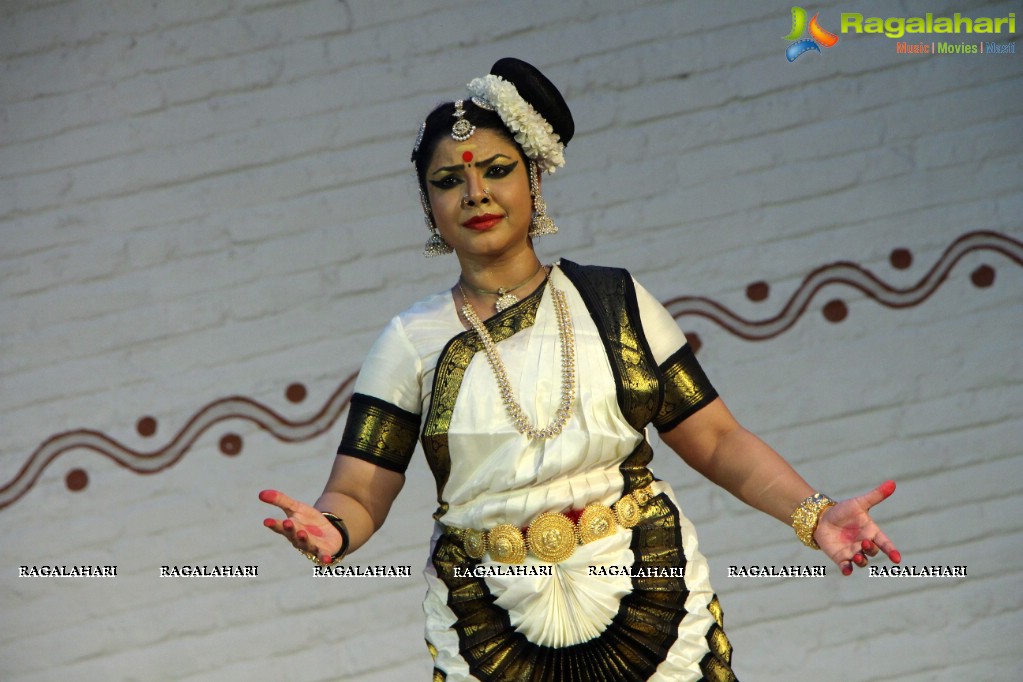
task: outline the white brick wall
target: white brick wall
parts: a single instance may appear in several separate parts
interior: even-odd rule
[[[785,62],[790,3],[633,2],[370,2],[366,0],[222,0],[203,2],[36,1],[0,3],[0,485],[29,483],[18,472],[52,435],[92,429],[133,450],[150,453],[164,449],[199,409],[229,396],[250,397],[292,422],[309,421],[358,365],[366,348],[391,314],[452,281],[452,262],[420,258],[423,229],[407,155],[420,117],[502,56],[519,55],[541,66],[565,92],[578,120],[567,167],[543,185],[562,233],[539,244],[543,257],[627,266],[657,297],[706,296],[751,321],[776,316],[810,271],[838,260],[854,261],[894,288],[914,287],[959,236],[980,229],[1023,240],[1023,64],[1019,55],[904,56],[885,38],[843,35],[836,48]],[[789,530],[714,489],[660,447],[655,472],[677,486],[712,564],[742,680],[1017,680],[1023,672],[1017,649],[1023,579],[1017,560],[1023,507],[1023,263],[983,248],[963,255],[934,294],[917,306],[894,310],[841,283],[819,290],[793,328],[766,341],[745,342],[704,317],[684,316],[679,324],[703,340],[702,361],[734,411],[824,490],[848,496],[892,476],[900,490],[876,512],[910,564],[968,564],[967,579],[754,580],[726,577],[729,564],[814,563]],[[312,580],[307,562],[262,528],[258,489],[274,486],[311,500],[322,487],[342,425],[291,444],[237,417],[214,423],[168,469],[143,477],[82,446],[58,453],[27,492],[2,509],[0,677],[13,680],[427,680],[431,663],[422,642],[421,577],[436,492],[420,456],[385,528],[351,562],[411,564],[415,578],[384,580]],[[828,2],[806,7],[834,32],[841,12],[1023,17],[1017,2]],[[259,564],[259,578],[227,580],[158,579],[160,564]],[[106,580],[17,578],[18,565],[117,563],[120,575]],[[836,297],[849,306],[846,321],[830,324],[819,311]],[[225,457],[217,444],[229,432],[242,437],[241,454]],[[751,302],[745,286],[760,279],[771,286],[767,301]],[[985,264],[996,271],[991,287],[974,286],[969,275]],[[70,493],[64,477],[77,468],[89,475],[86,489]],[[910,249],[913,265],[902,271],[888,261],[895,248]],[[156,434],[144,438],[135,426],[144,415],[156,418]],[[296,381],[309,391],[300,403],[284,397]]]

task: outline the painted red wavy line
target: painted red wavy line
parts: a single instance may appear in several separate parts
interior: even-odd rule
[[[210,403],[198,411],[163,448],[150,452],[134,450],[96,430],[82,429],[56,434],[45,441],[33,452],[17,474],[0,489],[0,511],[14,503],[31,489],[45,469],[64,453],[74,449],[92,450],[139,474],[153,474],[176,464],[205,432],[220,422],[237,419],[254,423],[283,442],[298,442],[310,439],[332,427],[350,402],[352,385],[358,373],[354,373],[343,381],[319,411],[307,420],[291,421],[258,402],[243,396],[226,397]],[[1023,243],[1003,234],[985,231],[963,234],[944,251],[935,264],[914,286],[902,289],[890,286],[862,266],[849,262],[837,262],[822,266],[809,274],[777,315],[761,320],[746,320],[713,300],[702,297],[678,297],[664,303],[675,317],[696,316],[711,320],[727,331],[747,340],[765,340],[779,335],[795,324],[821,289],[833,285],[847,286],[860,291],[887,307],[904,308],[918,305],[935,293],[959,260],[972,251],[986,250],[999,253],[1023,267]]]
[[[270,408],[247,397],[235,396],[218,399],[199,410],[163,448],[150,452],[134,450],[98,431],[87,429],[73,430],[54,435],[41,444],[32,454],[16,475],[0,489],[0,510],[11,505],[30,490],[44,470],[63,453],[75,449],[91,450],[138,474],[154,474],[176,464],[206,431],[223,421],[237,419],[253,423],[283,442],[299,442],[313,438],[331,428],[346,408],[351,398],[351,388],[358,373],[354,373],[343,381],[319,411],[309,419],[301,421],[288,420]]]
[[[962,235],[945,250],[931,269],[913,286],[901,289],[890,286],[868,270],[853,262],[839,261],[819,267],[806,277],[778,314],[769,318],[758,320],[745,319],[719,303],[704,297],[676,297],[664,303],[667,308],[676,319],[688,316],[704,317],[727,331],[743,339],[754,341],[766,340],[778,336],[793,326],[805,312],[817,293],[827,286],[840,285],[858,290],[886,307],[903,308],[918,305],[934,294],[960,259],[970,252],[984,250],[996,252],[1023,266],[1023,243],[1003,234],[989,231],[977,231]]]

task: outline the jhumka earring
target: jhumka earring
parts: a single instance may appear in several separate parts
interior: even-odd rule
[[[528,237],[539,237],[556,234],[558,229],[554,222],[547,214],[547,208],[545,202],[540,193],[537,163],[529,163],[530,170],[529,174],[530,190],[534,205],[534,213],[528,233]]]
[[[425,216],[425,222],[431,234],[425,244],[423,254],[426,257],[434,257],[449,254],[453,252],[453,248],[440,236],[432,219],[431,213],[428,201],[424,191],[420,187],[420,197],[421,203]]]

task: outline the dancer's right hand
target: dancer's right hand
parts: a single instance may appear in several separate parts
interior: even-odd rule
[[[343,541],[340,533],[316,508],[296,500],[276,490],[264,490],[259,493],[259,500],[277,507],[287,516],[283,519],[265,518],[264,526],[285,537],[293,546],[302,551],[310,553],[319,558],[322,563],[329,564],[334,554],[341,549]]]

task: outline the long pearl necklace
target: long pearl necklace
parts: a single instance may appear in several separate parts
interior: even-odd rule
[[[497,349],[497,345],[467,297],[464,289],[459,281],[459,286],[464,302],[461,311],[481,340],[489,363],[495,376],[506,411],[518,431],[532,440],[552,439],[560,434],[571,416],[575,395],[575,355],[574,332],[564,292],[549,284],[557,320],[561,355],[562,377],[561,402],[551,422],[543,429],[537,428],[525,414],[520,404],[516,401],[506,369]]]

